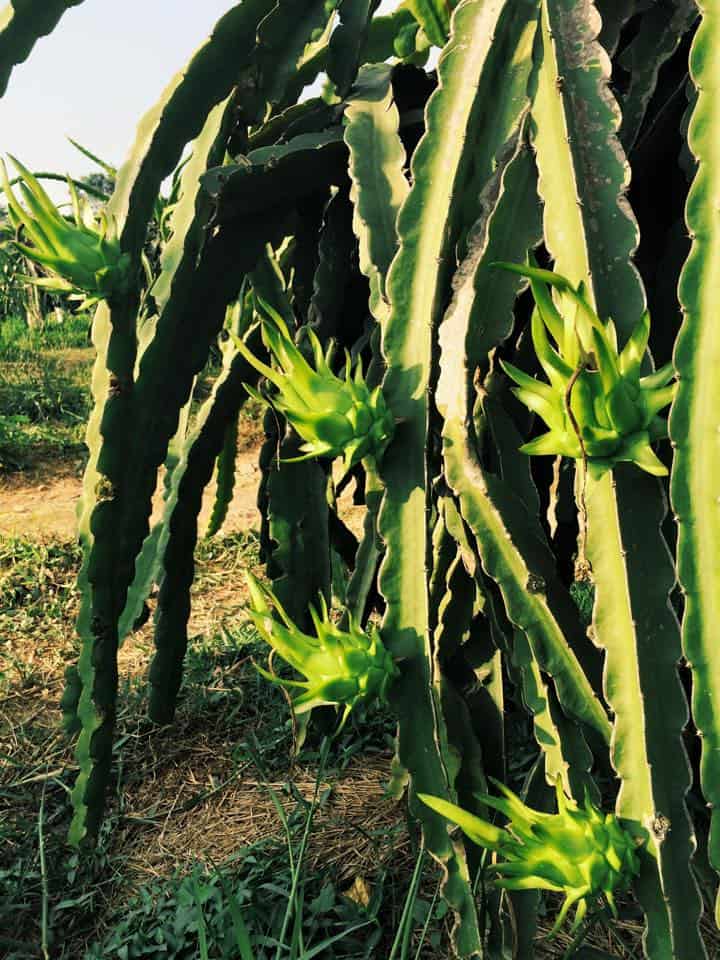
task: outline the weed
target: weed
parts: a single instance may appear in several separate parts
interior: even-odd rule
[[[15,676],[26,689],[36,683],[42,684],[57,665],[57,657],[67,657],[72,649],[72,634],[76,603],[75,580],[80,560],[80,548],[74,543],[42,543],[15,537],[3,537],[0,541],[0,683],[10,683]],[[49,647],[54,655],[46,662],[44,652]]]
[[[259,758],[269,787],[286,818],[295,855],[308,814],[308,769],[317,769],[320,733],[313,733],[302,770],[295,767],[291,718],[283,694],[262,681],[253,665],[265,652],[252,626],[244,622],[241,571],[257,564],[257,537],[244,534],[199,543],[194,624],[183,694],[175,726],[157,729],[141,717],[146,688],[145,671],[151,651],[151,624],[127,640],[122,652],[120,737],[115,755],[115,803],[94,853],[79,855],[63,843],[69,817],[68,791],[74,772],[70,744],[60,731],[57,708],[63,667],[74,648],[75,586],[79,552],[74,543],[36,543],[20,537],[5,538],[0,545],[0,611],[5,692],[3,728],[0,732],[0,927],[14,936],[0,935],[0,950],[13,960],[40,955],[44,938],[51,956],[76,960],[80,957],[198,956],[198,919],[192,875],[200,890],[210,956],[227,956],[234,937],[232,912],[240,905],[256,949],[276,950],[259,941],[278,937],[292,884],[288,850],[277,808],[253,771],[252,752]],[[295,885],[303,923],[289,922],[308,949],[367,919],[367,908],[343,896],[354,861],[380,902],[386,850],[402,848],[405,833],[384,807],[377,825],[358,821],[367,790],[380,791],[367,772],[368,758],[359,759],[360,745],[346,740],[334,745],[327,758],[333,769],[322,779],[317,825],[308,835],[306,866]],[[375,921],[354,935],[340,937],[322,956],[359,956],[378,937]],[[374,746],[367,737],[368,750],[379,754],[389,723],[373,718],[369,728],[378,731]],[[212,858],[224,863],[219,873],[202,865]],[[160,876],[147,883],[147,867]],[[254,735],[252,751],[242,744]]]
[[[24,417],[28,423],[38,423],[54,420],[58,421],[67,420],[72,424],[85,421],[89,408],[89,392],[85,383],[62,367],[57,360],[46,359],[42,361],[15,362],[3,365],[0,371],[0,408],[6,417]]]
[[[137,958],[194,958],[204,955],[230,960],[243,957],[239,944],[245,935],[253,960],[269,960],[279,954],[283,958],[290,953],[280,949],[283,923],[292,891],[294,877],[286,844],[275,838],[240,848],[231,858],[215,869],[197,863],[190,871],[144,885],[127,903],[106,918],[108,933],[89,947],[83,960],[133,960]],[[318,956],[325,958],[371,958],[383,934],[378,912],[383,902],[384,876],[380,874],[371,889],[366,883],[367,901],[352,890],[344,891],[317,867],[299,872],[297,900],[302,912],[293,923],[292,939],[303,948],[294,955],[307,956],[320,945]],[[291,818],[291,838],[295,841],[304,819],[300,808]]]

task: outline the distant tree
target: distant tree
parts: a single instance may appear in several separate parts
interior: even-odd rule
[[[104,172],[93,172],[79,178],[78,183],[87,185],[97,191],[99,191],[109,198],[112,194],[115,188],[115,179]],[[93,194],[86,194],[93,209],[97,209],[103,205],[103,201]]]

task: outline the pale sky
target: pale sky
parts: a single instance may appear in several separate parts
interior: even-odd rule
[[[6,94],[0,102],[0,154],[12,153],[31,169],[41,169],[81,176],[95,168],[64,139],[69,135],[109,162],[119,166],[130,148],[140,116],[155,103],[167,83],[210,32],[217,19],[233,5],[232,0],[108,0],[86,0],[80,6],[69,9],[52,35],[39,41],[27,61],[14,69]],[[399,0],[383,0],[381,13],[395,8]]]

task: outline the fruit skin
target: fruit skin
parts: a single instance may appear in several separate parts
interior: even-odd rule
[[[326,602],[321,595],[320,613],[311,605],[309,611],[316,633],[315,637],[307,636],[291,620],[271,590],[259,582],[248,572],[246,576],[251,600],[249,614],[260,635],[282,658],[307,678],[303,681],[282,680],[273,673],[258,668],[260,673],[272,682],[299,692],[293,698],[293,708],[298,715],[324,704],[344,706],[341,727],[356,704],[377,699],[386,702],[389,685],[400,674],[392,657],[386,649],[376,628],[366,633],[352,614],[347,615],[348,629],[343,631],[330,619]],[[273,610],[279,614],[281,621],[273,617]]]
[[[83,204],[72,181],[68,180],[73,208],[73,223],[61,215],[35,176],[15,158],[11,158],[21,177],[20,186],[27,208],[23,207],[13,194],[5,165],[0,160],[0,179],[7,201],[10,220],[16,231],[22,230],[32,242],[31,247],[14,239],[10,241],[23,255],[41,265],[54,276],[44,278],[24,277],[27,281],[52,291],[63,292],[82,291],[85,295],[84,308],[125,291],[130,281],[130,256],[122,253],[111,222],[103,212],[98,223],[90,207]]]
[[[564,893],[565,900],[551,932],[551,937],[557,933],[571,906],[577,904],[571,932],[575,932],[585,916],[590,898],[604,896],[616,918],[614,891],[628,887],[641,868],[637,853],[638,841],[624,829],[615,815],[603,812],[591,803],[586,789],[583,807],[565,796],[560,778],[556,782],[558,814],[538,812],[528,807],[504,784],[489,778],[505,797],[501,798],[483,794],[477,798],[480,802],[504,814],[509,822],[506,828],[500,828],[440,798],[422,794],[419,798],[429,807],[459,826],[474,843],[496,852],[505,859],[488,867],[496,875],[495,886],[510,890],[541,889]]]
[[[536,267],[529,261],[527,265],[500,263],[494,265],[529,278],[536,305],[532,318],[531,333],[537,356],[549,382],[538,381],[508,362],[501,361],[504,370],[516,385],[512,392],[530,409],[542,418],[550,430],[520,448],[529,455],[560,455],[586,461],[593,476],[598,477],[618,462],[630,461],[651,475],[660,476],[669,473],[650,445],[667,434],[667,422],[657,414],[672,402],[676,387],[671,363],[648,376],[641,376],[641,365],[647,350],[650,331],[650,316],[645,312],[622,350],[618,350],[616,330],[611,319],[604,324],[592,309],[581,286],[576,289],[563,276]],[[553,286],[574,308],[574,316],[562,315],[554,303],[548,288]]]
[[[313,352],[314,369],[295,344],[282,317],[259,297],[258,304],[262,311],[264,338],[280,369],[273,369],[254,356],[240,340],[236,339],[238,349],[250,364],[276,387],[278,392],[270,399],[250,387],[246,387],[251,396],[273,407],[285,417],[305,442],[300,448],[303,453],[291,463],[316,457],[343,458],[345,473],[366,457],[375,463],[380,460],[394,433],[395,423],[380,386],[371,390],[364,377],[361,362],[357,362],[353,375],[350,356],[347,352],[344,377],[337,377],[330,367],[332,344],[325,353],[312,328],[305,328]]]

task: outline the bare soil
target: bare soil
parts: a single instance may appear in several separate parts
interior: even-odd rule
[[[81,466],[71,461],[43,464],[41,469],[11,475],[0,479],[0,536],[22,536],[28,538],[69,540],[75,536],[77,506],[82,490]],[[258,449],[252,446],[238,451],[235,492],[224,528],[225,532],[232,533],[250,529],[258,524],[256,504],[258,481]],[[213,481],[206,491],[200,522],[201,530],[207,525],[214,501],[216,485]],[[162,495],[156,497],[155,519],[162,507]]]
[[[66,541],[75,538],[77,506],[81,495],[83,464],[78,458],[43,461],[22,472],[0,475],[0,536],[18,536],[45,541],[51,539]],[[257,431],[245,431],[238,444],[234,493],[223,528],[223,535],[255,529],[260,524],[256,502],[260,478],[258,463],[261,439]],[[341,515],[344,521],[357,536],[361,534],[364,508],[353,505],[351,489],[347,488],[339,500]],[[216,497],[216,483],[214,478],[205,491],[199,525],[200,532],[206,529]],[[152,521],[159,519],[162,511],[162,481],[156,493]]]

